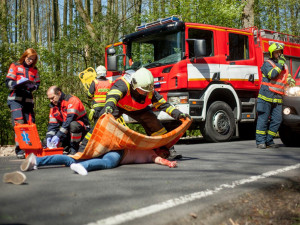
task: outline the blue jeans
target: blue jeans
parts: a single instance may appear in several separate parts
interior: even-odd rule
[[[119,150],[117,151],[111,151],[98,158],[94,158],[86,160],[76,160],[66,155],[53,155],[41,157],[36,157],[37,166],[60,165],[70,166],[73,163],[79,163],[88,171],[107,169],[116,168],[119,164],[123,154],[123,150]]]

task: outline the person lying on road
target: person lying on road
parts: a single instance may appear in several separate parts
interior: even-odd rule
[[[141,163],[154,163],[169,166],[171,169],[177,166],[177,161],[170,161],[159,156],[162,152],[157,152],[154,150],[117,150],[115,151],[111,151],[99,157],[85,160],[76,160],[71,157],[67,155],[53,155],[41,157],[38,157],[31,153],[20,166],[21,171],[28,171],[36,169],[41,166],[56,165],[61,165],[70,166],[71,170],[81,175],[87,175],[89,171],[108,169],[114,168],[119,165]]]

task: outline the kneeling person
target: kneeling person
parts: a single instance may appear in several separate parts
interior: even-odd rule
[[[63,147],[70,146],[69,154],[75,154],[78,150],[80,141],[82,140],[85,135],[89,130],[89,123],[84,105],[83,104],[80,99],[75,96],[65,94],[60,88],[56,86],[51,86],[47,92],[47,96],[51,103],[50,106],[50,111],[48,129],[46,136],[47,143],[47,147],[56,147],[62,145]]]

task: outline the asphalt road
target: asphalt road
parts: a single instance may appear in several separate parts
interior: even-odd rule
[[[114,169],[90,172],[86,177],[74,173],[68,168],[59,166],[55,167],[40,168],[34,171],[26,172],[27,183],[23,185],[17,185],[0,183],[0,224],[65,224],[168,224],[183,224],[184,219],[193,215],[199,217],[203,216],[202,212],[216,204],[232,199],[243,193],[252,191],[275,182],[280,182],[287,178],[300,175],[300,148],[285,148],[277,138],[275,142],[281,144],[279,149],[260,150],[255,148],[255,141],[235,141],[228,143],[204,143],[200,140],[190,144],[183,143],[175,146],[176,150],[184,155],[183,159],[179,160],[178,168],[171,168],[154,164],[144,164],[124,165]],[[12,157],[0,157],[0,174],[2,178],[5,173],[18,170],[22,160],[18,160]]]

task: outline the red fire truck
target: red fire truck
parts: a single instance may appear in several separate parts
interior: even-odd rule
[[[126,35],[121,42],[107,46],[105,60],[109,78],[113,80],[125,73],[131,73],[141,67],[145,67],[151,71],[155,80],[155,88],[169,102],[183,112],[190,114],[193,119],[192,129],[199,129],[206,140],[214,142],[229,141],[233,136],[254,137],[255,133],[256,109],[256,100],[260,86],[262,76],[260,68],[269,55],[268,48],[271,43],[276,42],[284,44],[284,52],[291,75],[300,66],[300,37],[252,27],[245,29],[239,29],[203,24],[184,22],[173,16],[168,18],[139,26],[136,32]],[[164,112],[159,112],[158,116],[167,128],[171,129],[178,124]],[[130,118],[124,117],[127,122],[131,122]]]

